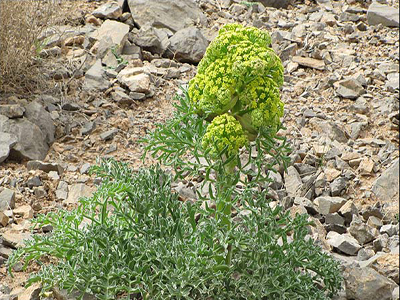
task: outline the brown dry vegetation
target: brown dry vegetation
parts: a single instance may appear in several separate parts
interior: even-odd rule
[[[28,0],[22,1],[0,0],[0,93],[13,92],[28,92],[39,88],[44,84],[44,80],[40,67],[39,53],[41,49],[41,41],[38,39],[45,28],[54,23],[58,5],[53,1]]]

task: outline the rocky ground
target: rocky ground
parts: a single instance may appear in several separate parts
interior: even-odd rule
[[[279,133],[287,138],[292,146],[291,167],[273,176],[270,195],[293,213],[307,213],[317,225],[311,236],[343,264],[344,290],[337,299],[399,299],[399,134],[399,3],[395,0],[383,0],[375,2],[350,0],[282,1],[264,0],[252,5],[244,1],[216,0],[180,1],[180,10],[174,1],[163,1],[165,6],[134,0],[116,2],[96,1],[81,1],[80,11],[67,24],[50,28],[43,35],[41,56],[48,66],[46,73],[59,92],[31,95],[1,95],[0,122],[0,299],[36,299],[35,289],[24,290],[22,286],[34,267],[24,271],[16,265],[14,279],[6,275],[6,261],[11,252],[23,244],[23,240],[31,235],[29,228],[31,221],[38,214],[76,205],[79,197],[91,195],[95,187],[94,180],[87,172],[99,157],[112,157],[129,162],[135,167],[143,166],[141,158],[143,146],[137,141],[172,114],[173,95],[195,75],[196,66],[209,43],[223,24],[235,22],[268,30],[272,34],[273,47],[282,59],[285,69],[285,82],[281,93],[285,106],[284,124],[287,129]],[[177,183],[177,191],[185,197],[195,197],[189,183]]]

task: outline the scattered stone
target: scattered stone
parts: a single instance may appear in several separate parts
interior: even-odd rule
[[[332,213],[325,215],[325,223],[328,224],[344,225],[345,220],[344,219],[344,218],[337,213]]]
[[[3,115],[11,119],[23,117],[23,116],[25,112],[25,108],[18,104],[1,104],[0,107],[0,115]]]
[[[87,174],[91,166],[91,164],[90,163],[86,163],[82,165],[80,169],[80,173],[83,174]]]
[[[62,109],[65,111],[67,111],[71,112],[80,110],[80,106],[78,104],[74,103],[67,102],[62,105]]]
[[[386,234],[379,235],[373,242],[373,247],[375,252],[379,252],[388,247],[389,240],[389,236],[385,233]]]
[[[60,181],[57,187],[56,194],[56,198],[59,200],[66,200],[68,196],[68,184],[64,181]]]
[[[78,184],[74,184],[69,187],[68,198],[62,202],[65,204],[73,204],[78,203],[79,198],[84,197],[90,197],[93,193],[94,192],[94,188],[88,186],[83,183],[76,183]]]
[[[358,251],[357,258],[358,261],[366,261],[368,260],[375,255],[375,251],[369,248],[363,248]]]
[[[272,172],[272,171],[268,173],[268,176],[271,181],[269,184],[269,187],[275,190],[278,190],[282,188],[283,186],[283,180],[281,174],[278,172]]]
[[[362,222],[363,221],[359,218],[353,218],[353,219],[350,225],[349,230],[350,234],[355,238],[356,238],[360,245],[363,245],[373,240],[377,234],[377,230]]]
[[[342,191],[344,191],[346,188],[346,179],[343,177],[338,177],[332,182],[330,184],[331,195],[333,196],[337,196],[341,195]]]
[[[84,89],[88,91],[92,90],[96,90],[103,91],[109,88],[111,85],[110,81],[108,80],[104,69],[103,69],[101,60],[97,60],[90,69],[86,72],[85,76]]]
[[[106,51],[112,48],[114,48],[117,54],[120,54],[127,39],[128,33],[130,29],[129,26],[123,23],[112,20],[106,20],[101,26],[101,27],[97,29],[89,35],[89,39],[99,40],[99,54],[98,58],[102,58]]]
[[[389,237],[400,234],[399,233],[399,224],[395,225],[391,224],[386,224],[388,225],[383,225],[380,229],[380,233],[382,234],[386,233],[390,236]]]
[[[119,131],[118,129],[114,128],[112,129],[102,133],[101,135],[100,133],[100,138],[104,141],[110,140],[114,138],[114,137]]]
[[[24,241],[31,238],[31,234],[29,233],[25,233],[13,230],[14,229],[9,229],[1,234],[1,236],[3,240],[3,245],[9,247],[16,249],[24,246]]]
[[[340,234],[334,231],[330,231],[327,236],[327,240],[329,244],[337,250],[349,255],[356,255],[356,254],[361,247],[358,243],[356,239],[354,239],[351,235],[347,234]]]
[[[122,84],[128,87],[130,91],[148,94],[152,91],[150,91],[150,86],[151,80],[149,75],[145,73],[142,72],[144,72],[143,68],[137,67],[133,68],[126,68],[119,73],[117,77],[117,80]]]
[[[7,226],[9,221],[9,217],[8,216],[3,213],[5,212],[0,211],[0,226],[1,224],[4,228],[5,227]]]
[[[325,68],[325,62],[322,60],[315,59],[313,58],[297,56],[294,56],[292,59],[293,62],[303,66],[320,70],[324,70]]]
[[[81,135],[87,135],[91,133],[96,127],[96,122],[92,121],[91,121],[84,123],[84,124],[80,130]]]
[[[128,0],[129,7],[136,24],[141,28],[146,25],[161,28],[167,28],[175,32],[193,25],[198,22],[204,25],[206,24],[206,17],[193,0],[181,0],[177,2],[173,0],[145,1],[139,0]]]
[[[300,176],[298,172],[294,166],[289,166],[285,172],[284,175],[285,184],[286,190],[289,196],[293,197],[300,196],[300,194],[299,193],[303,184]]]
[[[59,175],[62,175],[64,173],[64,169],[63,168],[60,164],[56,163],[47,163],[42,161],[36,160],[32,160],[27,162],[27,169],[30,170],[41,170],[48,173],[52,171],[56,171]]]
[[[367,224],[368,225],[374,228],[380,229],[382,227],[383,223],[382,223],[381,219],[378,218],[374,216],[370,216],[368,219]]]
[[[347,143],[348,139],[348,138],[347,134],[343,131],[337,123],[330,121],[326,121],[316,117],[315,118],[311,118],[309,122],[317,131],[333,140],[335,140],[341,143]]]
[[[317,209],[320,214],[326,215],[330,213],[334,213],[338,211],[346,202],[346,199],[340,197],[320,196],[313,201],[317,205]]]
[[[37,125],[31,122],[27,118],[10,119],[0,114],[0,132],[5,132],[14,135],[18,142],[14,144],[10,150],[9,157],[16,160],[31,159],[43,159],[46,157],[49,147],[46,141],[46,136]]]
[[[33,210],[31,206],[29,205],[23,205],[13,210],[14,215],[18,217],[22,217],[24,219],[29,219],[33,218]]]
[[[395,284],[390,280],[373,269],[368,267],[364,268],[357,267],[355,266],[351,266],[345,270],[344,277],[346,289],[346,294],[348,299],[361,300],[391,300],[392,292],[394,288]]]
[[[193,27],[188,27],[178,31],[169,39],[170,45],[168,49],[167,55],[171,58],[173,58],[181,62],[198,63],[202,58],[204,54],[209,43],[207,39],[203,35],[200,29]]]
[[[15,208],[15,193],[13,190],[6,188],[0,193],[0,211],[3,212],[6,210]]]
[[[15,135],[3,132],[0,132],[0,163],[1,163],[7,159],[9,155],[10,151],[10,150],[17,142],[17,138]]]
[[[357,99],[357,98],[365,93],[365,89],[362,86],[356,79],[352,78],[348,78],[335,83],[336,89],[336,91],[341,97],[351,99]]]
[[[380,4],[376,2],[372,2],[368,9],[367,16],[367,20],[369,25],[375,25],[382,24],[383,26],[394,27],[398,27],[399,25],[399,10],[393,7],[392,7],[385,5]]]
[[[31,190],[34,187],[42,186],[43,184],[39,177],[37,176],[35,176],[31,178],[27,181],[27,185]]]
[[[41,186],[39,187],[34,188],[34,195],[37,197],[35,198],[41,199],[46,197],[47,195],[47,193],[43,186],[42,188]]]
[[[116,2],[109,2],[102,5],[92,12],[92,15],[98,18],[105,19],[112,19],[116,20],[121,17],[122,13],[122,9],[118,3]]]

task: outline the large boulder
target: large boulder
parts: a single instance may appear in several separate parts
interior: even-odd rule
[[[17,138],[13,134],[2,132],[0,132],[0,163],[4,161],[9,155],[10,150],[17,142]]]
[[[25,159],[32,160],[37,159],[41,160],[45,158],[49,149],[49,146],[46,141],[46,136],[38,126],[30,121],[26,118],[10,119],[0,114],[0,132],[4,132],[12,134],[16,137],[17,141],[12,147],[10,151],[9,157],[13,159],[20,160]]]
[[[25,106],[25,117],[30,121],[38,126],[45,135],[46,141],[49,145],[52,144],[55,138],[55,127],[52,119],[50,113],[46,111],[42,105],[38,101],[34,101],[29,103],[29,104]]]
[[[169,40],[170,44],[168,48],[168,56],[182,62],[194,63],[198,63],[203,57],[209,43],[209,42],[203,35],[199,28],[193,27],[187,27],[189,28],[182,29],[176,32]]]
[[[146,0],[128,0],[128,4],[134,20],[139,27],[142,27],[147,24],[148,25],[159,28],[165,27],[175,32],[195,24],[199,21],[204,25],[206,24],[206,17],[197,5],[194,0],[154,0],[150,1]]]

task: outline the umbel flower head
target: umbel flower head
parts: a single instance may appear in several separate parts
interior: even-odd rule
[[[280,100],[279,89],[283,83],[283,67],[279,58],[270,47],[271,39],[268,33],[253,27],[244,27],[239,24],[229,24],[220,29],[219,34],[207,49],[205,55],[199,64],[197,74],[189,83],[188,94],[198,114],[205,114],[212,118],[225,114],[234,117],[241,125],[249,140],[253,140],[262,126],[276,131],[283,113],[283,104]]]
[[[226,156],[228,157],[238,153],[239,149],[247,144],[248,140],[241,125],[234,117],[230,115],[225,113],[225,114],[218,116],[213,119],[211,123],[208,127],[206,133],[203,138],[202,145],[204,149],[210,149],[210,154],[214,157],[218,155],[226,148],[227,153]]]

